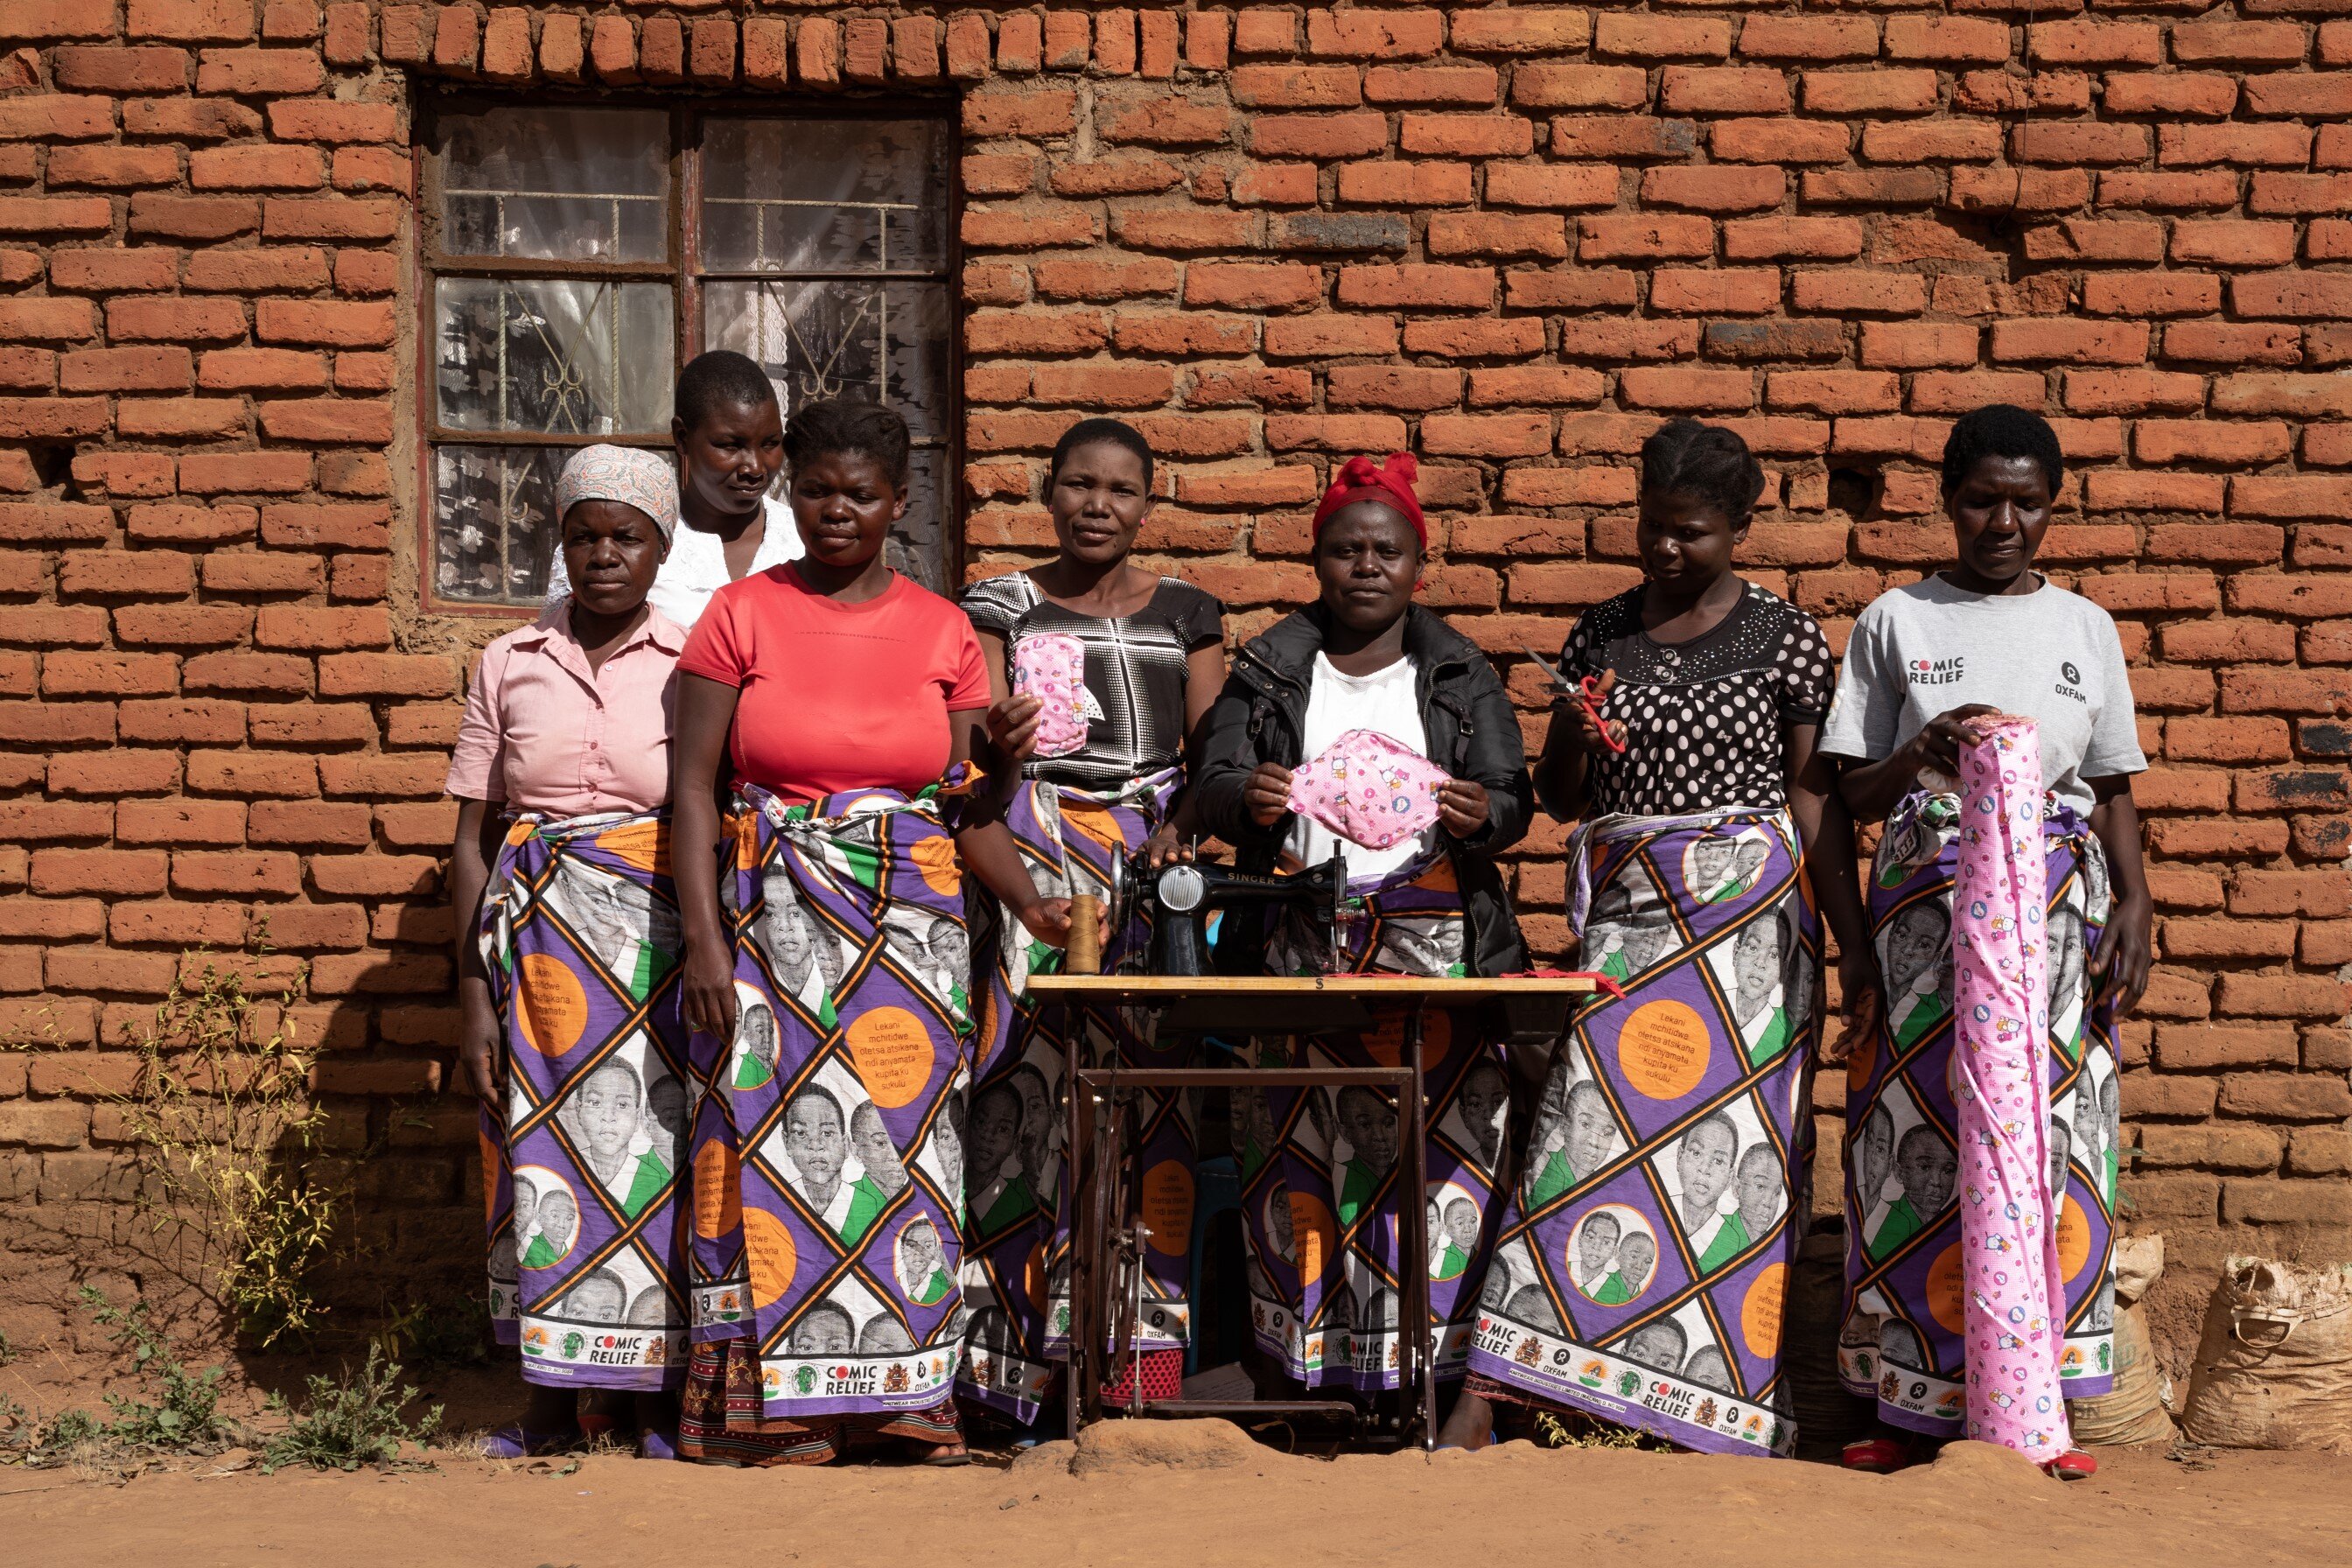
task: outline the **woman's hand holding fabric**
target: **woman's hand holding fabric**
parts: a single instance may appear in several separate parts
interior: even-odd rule
[[[1437,800],[1440,821],[1450,835],[1458,839],[1468,839],[1485,828],[1490,817],[1490,803],[1486,788],[1473,780],[1448,779],[1439,789]]]
[[[1947,711],[1931,720],[1908,743],[1916,768],[1931,770],[1951,779],[1958,779],[1960,754],[1962,748],[1976,744],[1981,737],[1972,721],[1997,716],[2000,710],[1990,704],[1969,704]]]
[[[992,703],[986,711],[986,727],[990,744],[999,755],[1020,763],[1031,760],[1036,749],[1037,733],[1044,710],[1043,700],[1034,695],[1011,694]]]
[[[1289,798],[1293,782],[1291,771],[1272,763],[1261,763],[1253,772],[1244,784],[1244,800],[1252,822],[1260,828],[1272,826],[1289,811]]]

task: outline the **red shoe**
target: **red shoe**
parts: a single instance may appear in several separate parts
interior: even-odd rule
[[[2063,1481],[2076,1481],[2090,1479],[2097,1473],[2098,1464],[2094,1457],[2082,1449],[2071,1449],[2042,1467],[2047,1473]]]
[[[1912,1445],[1904,1439],[1885,1435],[1848,1443],[1843,1449],[1840,1461],[1843,1468],[1865,1473],[1890,1474],[1909,1468],[1916,1459]]]

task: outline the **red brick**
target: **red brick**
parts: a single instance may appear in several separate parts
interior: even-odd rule
[[[1708,129],[1708,147],[1718,162],[1769,163],[1842,163],[1849,158],[1851,134],[1847,125],[1822,121],[1811,121],[1778,118],[1717,121]],[[1656,155],[1672,156],[1671,151]]]
[[[1338,196],[1343,202],[1416,207],[1465,205],[1472,198],[1472,169],[1462,163],[1381,162],[1343,164],[1338,172]]]
[[[1569,252],[1563,219],[1552,216],[1475,213],[1433,215],[1429,218],[1425,244],[1431,257],[1469,255],[1565,258]]]
[[[1247,65],[1234,68],[1227,79],[1234,103],[1246,107],[1292,109],[1324,108],[1352,108],[1363,100],[1361,73],[1352,67],[1287,63],[1277,65]]]
[[[1601,160],[1678,160],[1685,158],[1698,147],[1698,130],[1694,121],[1664,120],[1636,115],[1608,114],[1591,116],[1560,116],[1549,121],[1549,150],[1554,157]],[[1718,155],[1739,161],[1795,161],[1794,155],[1776,145],[1765,158],[1750,160],[1723,151],[1719,143],[1724,127],[1716,128]],[[1843,157],[1843,134],[1837,132],[1838,157]],[[1433,145],[1428,151],[1470,151]]]
[[[2001,21],[1958,17],[1894,16],[1885,26],[1885,49],[1888,58],[1956,62],[2003,61],[2011,58],[2011,45],[2008,25]]]
[[[1624,369],[1618,377],[1621,393],[1628,405],[1675,412],[1709,412],[1745,411],[1754,403],[1754,378],[1746,371],[1686,368],[1638,368]]]
[[[254,8],[250,0],[128,0],[125,36],[134,38],[163,38],[189,41],[236,41],[255,36]]]
[[[1368,10],[1311,11],[1307,16],[1307,48],[1311,54],[1331,58],[1381,59],[1424,58],[1438,52],[1444,44],[1444,18],[1436,9],[1413,9],[1391,12]]]
[[[1789,112],[1793,103],[1786,77],[1778,70],[1748,67],[1701,67],[1668,66],[1662,71],[1659,107],[1669,113],[1714,114],[1770,114]]]
[[[1776,217],[1731,220],[1723,224],[1725,257],[1732,260],[1788,258],[1845,259],[1860,255],[1863,230],[1855,219],[1837,217]]]
[[[1602,12],[1596,18],[1593,47],[1596,55],[1648,59],[1723,58],[1729,54],[1732,28],[1729,18],[1663,16]]]
[[[2239,82],[2231,77],[2211,73],[2120,73],[2108,76],[2102,100],[2103,108],[2110,114],[2148,114],[2220,118],[2228,115],[2238,102]]]
[[[2175,22],[2170,34],[2174,59],[2182,65],[2210,64],[2243,65],[2298,63],[2304,58],[2306,47],[2302,26],[2290,21],[2201,22]]]
[[[1618,198],[1618,172],[1606,164],[1518,164],[1515,163],[1486,163],[1486,202],[1498,207],[1613,207]]]
[[[320,56],[305,49],[239,48],[236,49],[205,49],[200,58],[196,86],[199,92],[241,97],[315,92],[326,82]]]
[[[1338,302],[1349,306],[1380,308],[1490,309],[1495,300],[1496,277],[1491,268],[1411,263],[1390,266],[1350,266],[1341,268],[1337,288]]]

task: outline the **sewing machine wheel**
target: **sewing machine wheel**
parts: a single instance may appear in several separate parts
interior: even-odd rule
[[[1190,864],[1180,863],[1167,868],[1160,873],[1156,889],[1158,900],[1163,909],[1179,913],[1188,913],[1200,907],[1205,895],[1206,883],[1201,873]]]

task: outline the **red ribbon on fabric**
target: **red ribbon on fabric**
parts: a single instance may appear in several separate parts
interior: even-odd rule
[[[1546,966],[1520,971],[1509,972],[1499,978],[1580,979],[1592,982],[1596,990],[1614,1000],[1622,1000],[1626,994],[1622,985],[1612,977],[1597,972],[1566,971]]]
[[[1418,474],[1418,461],[1408,452],[1392,453],[1384,465],[1376,465],[1369,457],[1356,456],[1342,466],[1323,496],[1314,514],[1312,531],[1318,537],[1328,519],[1343,507],[1367,499],[1392,506],[1408,519],[1424,549],[1429,542],[1423,511],[1415,489]]]

